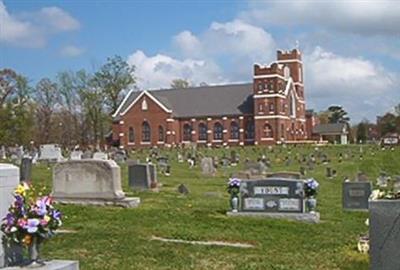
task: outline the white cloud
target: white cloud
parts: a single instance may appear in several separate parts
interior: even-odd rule
[[[379,65],[367,60],[361,58],[345,57],[327,51],[317,46],[310,54],[305,54],[303,61],[305,66],[305,90],[307,97],[308,107],[314,108],[320,110],[326,109],[330,104],[340,104],[344,106],[354,121],[358,121],[365,117],[369,119],[375,119],[376,115],[384,112],[394,104],[400,100],[400,91],[396,88],[399,82],[394,74]]]
[[[264,59],[265,61],[271,59],[276,46],[275,42],[271,35],[262,28],[251,25],[240,20],[235,20],[224,23],[213,22],[207,30],[197,36],[193,35],[190,31],[183,31],[174,37],[174,43],[183,55],[198,56],[218,56],[225,55],[234,56],[235,58],[244,57],[248,59],[256,60]]]
[[[79,21],[78,21],[66,12],[58,7],[44,7],[37,13],[36,18],[38,18],[41,24],[47,25],[51,29],[55,31],[68,31],[75,30],[79,29],[80,25]]]
[[[46,44],[47,40],[51,34],[67,31],[77,30],[80,26],[78,21],[60,8],[56,7],[46,7],[36,12],[23,13],[18,16],[15,14],[10,14],[2,1],[0,1],[0,43],[4,43],[17,46],[35,48],[42,47]]]
[[[366,35],[400,35],[400,29],[398,26],[400,23],[400,6],[398,1],[387,0],[373,1],[309,1],[300,0],[288,2],[284,1],[254,2],[250,2],[250,7],[247,11],[241,12],[240,17],[244,20],[265,25],[275,24],[280,25],[292,25],[307,24],[313,27],[325,27],[341,31],[361,34]]]
[[[139,80],[138,84],[139,88],[153,88],[168,87],[173,79],[182,78],[187,80],[196,85],[205,82],[209,84],[218,84],[230,81],[236,82],[243,81],[251,81],[252,66],[255,60],[260,61],[267,62],[271,61],[275,52],[275,42],[271,35],[261,28],[247,24],[239,20],[236,20],[224,23],[213,22],[208,29],[199,35],[195,35],[189,31],[183,31],[174,36],[172,40],[176,52],[174,57],[164,54],[159,54],[152,56],[146,56],[144,52],[138,50],[128,57],[128,62],[136,67],[136,74]],[[216,61],[223,62],[224,68],[223,70]]]
[[[61,48],[60,52],[62,56],[67,57],[76,57],[84,53],[85,50],[82,48],[72,45],[68,45]]]
[[[9,14],[4,4],[0,0],[0,42],[10,43],[22,45],[26,44],[27,46],[32,47],[37,47],[41,46],[45,43],[45,39],[40,33],[40,32],[31,22],[19,20]]]
[[[202,82],[209,82],[211,81],[215,83],[224,82],[224,79],[221,77],[219,68],[215,63],[204,60],[196,60],[190,59],[178,60],[166,55],[160,54],[153,56],[146,56],[144,52],[138,51],[129,56],[127,62],[131,65],[136,66],[135,75],[137,79],[138,88],[143,89],[168,88],[170,85],[173,79],[181,78],[189,81],[193,84],[197,85]]]

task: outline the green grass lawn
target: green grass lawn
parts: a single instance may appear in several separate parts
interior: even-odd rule
[[[338,176],[333,181],[325,177],[325,165],[320,165],[306,176],[316,178],[321,184],[318,199],[318,210],[321,215],[321,224],[305,224],[291,221],[238,217],[227,217],[225,213],[229,208],[229,196],[226,191],[226,184],[229,174],[240,169],[242,165],[230,168],[226,171],[219,170],[217,177],[207,179],[201,175],[200,168],[188,169],[187,163],[177,164],[175,151],[168,154],[176,159],[172,161],[172,174],[169,178],[159,175],[159,180],[163,185],[159,192],[133,192],[129,190],[127,182],[127,168],[122,165],[123,187],[128,196],[140,196],[141,205],[135,209],[127,209],[112,207],[59,206],[65,214],[64,229],[72,230],[76,233],[62,233],[46,243],[43,248],[43,254],[45,258],[80,260],[81,269],[264,269],[288,270],[335,269],[357,270],[369,268],[369,256],[357,252],[356,246],[359,235],[365,233],[368,229],[364,223],[368,213],[344,212],[341,205],[341,184],[344,176],[354,177],[359,170],[364,171],[374,182],[380,171],[384,170],[392,175],[400,173],[400,148],[393,151],[381,151],[375,147],[363,147],[363,160],[359,159],[359,146],[330,146],[321,148],[332,160],[330,166],[338,171]],[[246,157],[255,158],[264,152],[272,159],[273,171],[287,170],[298,171],[300,166],[296,161],[289,168],[281,161],[275,159],[275,153],[288,150],[276,146],[271,154],[267,148],[246,147],[234,149],[241,155],[242,160]],[[254,248],[245,249],[230,247],[203,246],[151,241],[151,236],[189,240],[240,242],[254,244]],[[33,171],[33,182],[51,186],[52,170],[44,165],[37,165]],[[339,152],[346,153],[355,153],[355,158],[339,164],[337,160]],[[315,148],[303,146],[291,149],[291,156],[301,153],[311,153]],[[222,156],[223,152],[229,157],[230,150],[224,149],[204,150],[203,153]],[[177,193],[177,186],[183,182],[190,190],[188,197]],[[143,159],[147,153],[143,152],[135,156]],[[279,154],[283,157],[287,154]]]

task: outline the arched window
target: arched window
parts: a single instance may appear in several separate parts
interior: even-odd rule
[[[290,96],[289,99],[289,104],[290,102],[289,106],[290,116],[295,117],[296,117],[296,103],[293,91],[292,91]]]
[[[230,130],[230,138],[233,139],[239,139],[239,126],[237,122],[233,121],[232,123],[231,121]]]
[[[158,140],[159,142],[163,142],[164,140],[164,130],[163,126],[160,125],[158,129],[158,133],[159,135]]]
[[[223,138],[223,126],[218,122],[214,124],[214,140],[222,140]]]
[[[198,126],[198,130],[199,134],[198,135],[198,139],[203,141],[207,140],[207,128],[206,124],[202,123],[201,122]]]
[[[151,131],[149,123],[146,121],[145,120],[142,124],[142,142],[150,142],[151,140]]]
[[[129,127],[128,138],[129,143],[133,143],[135,140],[134,135],[134,131],[133,127]]]
[[[263,129],[264,133],[263,131],[264,134],[263,134],[265,138],[272,138],[273,136],[273,132],[272,127],[268,124],[266,123],[264,126],[264,131]]]
[[[248,121],[246,124],[245,134],[245,138],[248,139],[254,139],[254,122],[252,121]]]
[[[183,141],[191,141],[192,135],[191,136],[192,129],[191,125],[186,123],[185,125],[184,123],[183,130]]]

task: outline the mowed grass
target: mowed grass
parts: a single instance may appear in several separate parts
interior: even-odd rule
[[[368,228],[364,223],[369,213],[346,212],[342,211],[342,181],[345,176],[353,178],[359,170],[366,173],[374,182],[380,171],[384,170],[392,175],[400,174],[400,149],[382,151],[374,146],[363,146],[363,159],[360,161],[360,146],[327,146],[319,148],[332,160],[331,165],[317,165],[315,170],[307,173],[307,177],[314,177],[321,183],[318,199],[318,210],[321,215],[321,224],[307,224],[290,221],[252,218],[227,217],[225,213],[229,208],[229,196],[226,191],[226,182],[232,172],[242,169],[243,163],[236,167],[229,168],[225,171],[220,167],[217,177],[212,178],[202,177],[199,166],[189,170],[187,163],[176,163],[176,152],[162,151],[172,159],[172,174],[169,178],[159,174],[159,180],[163,185],[159,192],[133,192],[129,190],[126,166],[121,166],[124,190],[128,196],[139,196],[141,200],[140,207],[133,209],[126,209],[115,207],[92,207],[58,205],[65,215],[64,229],[71,230],[76,233],[62,233],[44,244],[43,254],[45,258],[79,260],[82,269],[227,269],[260,269],[289,270],[336,269],[355,270],[368,269],[369,265],[368,255],[358,253],[356,247],[358,236],[367,232]],[[246,157],[255,159],[264,153],[271,159],[273,171],[299,171],[300,164],[295,160],[290,167],[286,167],[282,159],[288,154],[289,148],[275,146],[272,154],[267,148],[259,147],[234,148],[243,161]],[[252,244],[256,247],[247,249],[228,247],[204,246],[162,242],[151,240],[152,236],[188,240],[240,242]],[[51,188],[52,169],[44,165],[37,165],[33,171],[33,182],[44,184]],[[228,157],[231,149],[199,149],[204,154],[222,157],[224,152]],[[315,147],[303,147],[290,148],[292,159],[298,154],[311,154]],[[330,166],[338,171],[338,176],[332,180],[325,177],[325,166]],[[188,196],[179,195],[177,188],[182,182],[191,190]],[[338,164],[338,153],[348,153],[350,159]],[[142,159],[148,154],[144,151],[133,156]]]

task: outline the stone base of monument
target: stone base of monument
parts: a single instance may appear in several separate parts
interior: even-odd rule
[[[370,270],[389,270],[400,269],[399,263],[400,253],[400,200],[369,200],[369,209],[370,213],[369,222],[370,255]]]
[[[282,213],[260,212],[234,212],[230,211],[226,213],[229,216],[255,217],[264,218],[284,219],[297,221],[309,223],[319,223],[320,221],[320,216],[319,212],[307,213]]]
[[[50,260],[52,261],[46,261],[44,266],[39,267],[35,267],[34,269],[41,270],[79,270],[79,262],[77,261],[56,260]],[[27,267],[15,266],[17,267],[7,267],[3,269],[6,270],[28,270],[33,268]]]
[[[127,208],[134,208],[139,206],[140,202],[140,198],[138,197],[128,197],[120,200],[115,200],[97,199],[89,198],[91,199],[73,198],[54,198],[54,199],[57,203],[66,204],[84,205],[103,206],[117,206]]]

